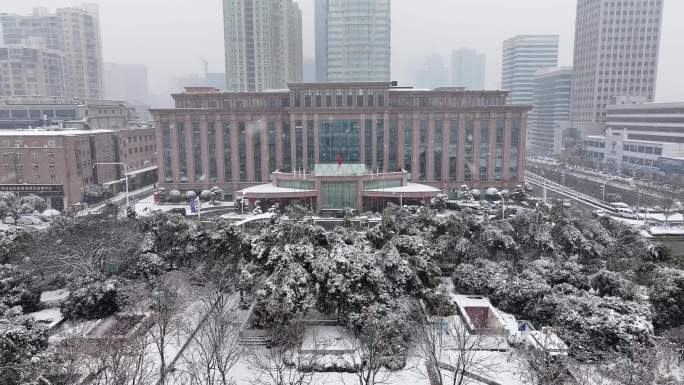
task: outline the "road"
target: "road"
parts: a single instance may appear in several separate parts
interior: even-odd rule
[[[528,171],[525,171],[526,182],[537,187],[542,189],[545,188],[549,191],[568,198],[594,209],[601,209],[611,213],[615,212],[614,208],[598,199],[588,195],[576,191]]]

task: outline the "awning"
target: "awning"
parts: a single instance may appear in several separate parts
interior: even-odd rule
[[[238,193],[244,197],[251,198],[269,198],[273,199],[278,198],[316,197],[316,190],[310,190],[289,188],[279,187],[272,184],[263,184],[239,190]]]
[[[406,185],[381,189],[363,190],[363,196],[380,197],[430,197],[438,195],[442,193],[442,190],[427,185],[415,183],[407,183]]]

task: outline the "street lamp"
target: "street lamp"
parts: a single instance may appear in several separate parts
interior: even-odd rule
[[[502,193],[497,191],[497,195],[502,198],[502,220],[505,219],[505,210],[506,208],[505,199]]]
[[[126,164],[121,162],[106,162],[108,163],[100,162],[95,162],[97,163],[93,163],[92,167],[95,168],[96,165],[119,165],[123,166],[125,174],[125,179],[126,199],[126,205],[129,206],[129,195],[128,174],[128,169]]]

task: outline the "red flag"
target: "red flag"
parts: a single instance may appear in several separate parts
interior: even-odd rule
[[[337,159],[338,167],[342,165],[344,162],[343,156],[342,156],[341,152],[338,152],[337,157]]]

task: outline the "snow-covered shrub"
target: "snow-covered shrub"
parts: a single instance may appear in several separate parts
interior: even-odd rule
[[[100,185],[93,184],[89,184],[84,187],[84,195],[86,203],[96,203],[102,201],[106,197],[105,193],[105,189]]]
[[[654,278],[654,283],[649,292],[649,298],[654,310],[654,325],[660,330],[664,330],[672,328],[680,327],[684,325],[684,272],[680,270],[660,268],[655,271]]]
[[[144,276],[142,277],[148,278],[159,275],[164,272],[165,268],[165,264],[163,259],[159,255],[152,253],[145,253],[140,255],[136,264],[136,270],[138,274]]]
[[[170,190],[168,194],[168,198],[170,202],[176,203],[181,201],[182,194],[181,193],[179,190]]]
[[[194,200],[197,196],[198,195],[194,192],[196,191],[188,190],[190,191],[186,191],[185,197],[186,201],[190,201]]]
[[[437,316],[444,317],[456,314],[457,312],[457,307],[450,297],[448,293],[439,291],[435,292],[429,291],[425,296],[425,303],[430,314]]]
[[[439,211],[443,211],[446,207],[446,203],[448,199],[448,197],[444,194],[438,194],[438,195],[432,198],[430,203],[432,208],[437,210]]]
[[[202,190],[200,193],[200,199],[205,202],[211,200],[212,198],[212,193],[208,190]]]
[[[102,318],[117,312],[120,308],[120,298],[118,298],[118,288],[119,282],[115,279],[110,279],[104,280],[100,277],[84,277],[73,282],[69,287],[70,292],[68,297],[60,306],[62,314],[66,319],[97,319]]]
[[[23,316],[3,315],[0,319],[0,365],[3,369],[0,372],[0,383],[6,383],[2,376],[11,375],[11,370],[4,369],[14,367],[31,360],[36,355],[46,348],[48,344],[48,335],[46,329],[40,324],[27,316]]]
[[[25,312],[33,311],[37,306],[40,301],[40,291],[33,287],[31,276],[27,273],[22,271],[14,265],[5,264],[0,266],[0,303],[9,307],[22,306]]]
[[[606,270],[602,270],[591,278],[591,286],[597,293],[600,297],[610,296],[619,297],[627,300],[631,300],[635,299],[637,292],[636,288],[634,284],[620,277],[619,273],[611,272]]]

